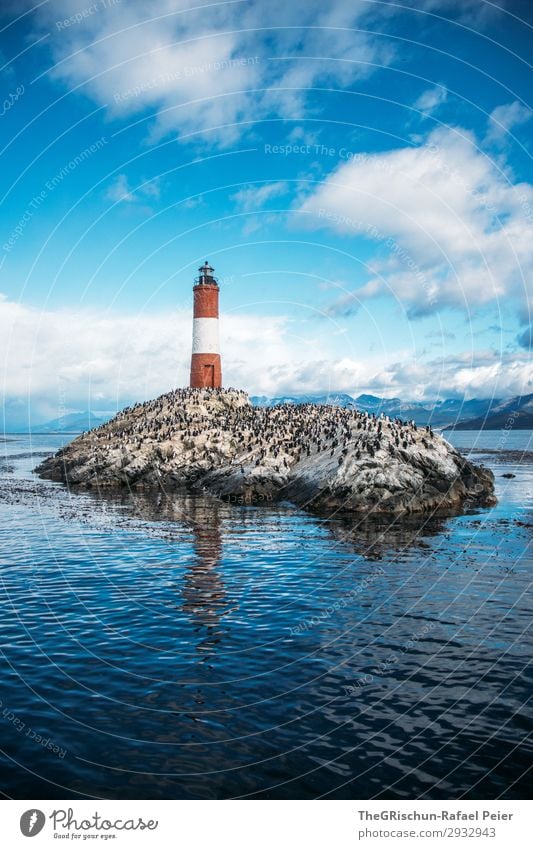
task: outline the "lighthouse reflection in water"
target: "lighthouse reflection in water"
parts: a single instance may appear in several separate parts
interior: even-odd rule
[[[193,547],[195,559],[191,567],[184,575],[182,592],[183,600],[183,610],[205,635],[197,645],[197,650],[206,654],[214,650],[223,635],[219,626],[222,619],[231,610],[220,570],[222,552],[221,519],[218,506],[212,507],[207,511],[206,506],[197,502],[195,509],[188,509],[186,520],[190,525],[193,536]]]
[[[223,551],[222,530],[224,518],[230,511],[229,505],[214,498],[185,495],[156,495],[133,493],[118,495],[109,492],[106,496],[107,503],[112,506],[119,502],[144,521],[156,523],[155,528],[159,528],[159,535],[172,537],[176,535],[189,537],[191,554],[184,570],[182,562],[175,564],[177,571],[183,576],[180,582],[175,584],[177,598],[181,597],[181,605],[176,601],[171,606],[181,610],[195,627],[198,639],[195,644],[197,651],[207,653],[215,648],[222,635],[220,625],[224,617],[233,609],[223,579],[221,568]]]

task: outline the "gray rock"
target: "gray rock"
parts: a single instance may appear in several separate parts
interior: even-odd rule
[[[346,409],[310,404],[271,408],[252,408],[245,393],[234,390],[176,390],[153,401],[125,409],[109,422],[80,436],[36,469],[41,476],[80,487],[123,487],[203,492],[247,504],[286,499],[301,507],[318,511],[397,515],[460,509],[466,501],[469,506],[495,504],[493,474],[469,462],[442,437],[412,425]]]

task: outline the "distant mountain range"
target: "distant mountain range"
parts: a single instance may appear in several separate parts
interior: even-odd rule
[[[80,433],[95,428],[109,420],[115,414],[110,414],[104,417],[95,415],[89,411],[71,413],[39,425],[36,425],[31,428],[31,432],[36,434],[45,433]]]
[[[344,393],[290,395],[269,397],[265,396],[252,396],[250,400],[254,406],[272,406],[304,403],[329,404],[345,407],[354,407],[359,410],[415,421],[417,425],[424,426],[428,424],[435,428],[463,430],[494,429],[533,429],[533,394],[506,399],[475,399],[468,401],[457,399],[419,402],[403,401],[399,398],[387,398],[366,394],[353,397]],[[79,433],[96,427],[108,421],[115,414],[94,414],[89,411],[71,413],[45,423],[33,426],[32,433],[38,434],[55,433]]]
[[[273,397],[257,396],[250,398],[253,404],[259,406],[274,406],[284,403],[324,403],[347,407],[351,406],[378,415],[382,413],[405,420],[414,420],[417,425],[424,426],[430,424],[436,428],[451,429],[499,429],[506,426],[516,429],[533,429],[533,394],[507,399],[474,399],[467,401],[456,399],[423,402],[403,401],[399,398],[386,398],[365,394],[354,397],[340,393],[331,393],[326,395],[277,396]],[[506,424],[511,415],[512,423]]]
[[[494,402],[488,413],[469,420],[465,422],[459,422],[446,428],[446,430],[479,430],[483,429],[490,430],[498,430],[502,429],[515,430],[533,429],[533,395],[518,397],[501,402]]]

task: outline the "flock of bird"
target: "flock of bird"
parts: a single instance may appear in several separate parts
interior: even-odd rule
[[[336,406],[305,403],[260,408],[249,405],[247,393],[234,389],[177,389],[156,399],[123,409],[112,421],[82,435],[81,439],[96,459],[110,449],[119,447],[134,452],[149,447],[162,459],[179,458],[186,463],[199,463],[208,468],[230,463],[239,465],[243,472],[251,467],[265,466],[282,473],[306,458],[328,456],[341,467],[349,457],[356,460],[373,456],[384,451],[391,457],[405,458],[404,452],[414,446],[428,448],[435,447],[432,427],[419,427],[413,422]]]

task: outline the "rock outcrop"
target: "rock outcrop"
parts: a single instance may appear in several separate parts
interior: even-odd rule
[[[177,390],[152,401],[123,410],[110,422],[83,434],[37,468],[40,476],[82,487],[126,487],[203,492],[246,504],[283,499],[312,510],[395,514],[455,510],[468,505],[489,505],[495,502],[492,472],[470,463],[441,436],[397,419],[379,418],[350,409],[310,404],[252,408],[245,393],[235,390]]]

